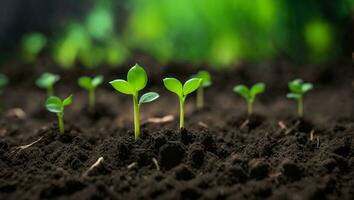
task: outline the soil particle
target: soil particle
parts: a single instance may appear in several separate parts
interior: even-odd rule
[[[195,175],[194,174],[189,167],[183,164],[175,168],[175,176],[176,180],[189,180],[193,178],[194,178]]]
[[[302,172],[300,168],[297,164],[292,161],[288,159],[284,159],[280,165],[280,170],[284,176],[285,176],[291,180],[299,180],[301,178],[302,174]]]
[[[255,178],[255,179],[259,180],[263,179],[268,176],[270,168],[268,164],[265,161],[257,159],[252,159],[254,160],[249,161],[248,165],[249,167],[249,173],[251,178]]]
[[[172,141],[165,144],[160,148],[159,155],[160,164],[162,168],[166,169],[170,169],[176,166],[181,163],[185,156],[185,149],[183,144],[179,142],[172,142]]]

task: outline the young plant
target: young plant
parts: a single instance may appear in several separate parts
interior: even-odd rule
[[[288,88],[289,86],[290,93],[287,94],[287,98],[294,99],[297,101],[298,105],[297,111],[299,117],[303,117],[303,98],[304,94],[313,88],[313,85],[310,83],[306,83],[301,79],[296,79],[288,83]]]
[[[54,95],[54,84],[61,79],[60,78],[60,77],[61,76],[50,73],[46,72],[47,73],[43,73],[36,81],[36,84],[39,88],[48,90],[47,91],[47,96],[49,97]]]
[[[252,114],[253,110],[253,104],[257,95],[264,92],[265,90],[265,84],[263,83],[258,83],[254,85],[249,89],[247,86],[243,85],[236,85],[233,89],[233,91],[239,94],[243,97],[244,97],[247,103],[247,108],[248,116],[250,116]]]
[[[102,84],[103,80],[104,80],[103,76],[100,75],[93,78],[85,76],[79,78],[78,81],[79,86],[88,91],[89,95],[89,108],[92,109],[94,108],[95,102],[95,91],[97,87],[101,84]]]
[[[198,88],[197,93],[197,97],[196,101],[197,107],[198,109],[202,109],[204,106],[204,88],[211,86],[212,82],[211,81],[211,77],[209,73],[209,72],[202,70],[203,71],[199,71],[195,76],[194,74],[193,78],[198,78],[202,79],[201,86]]]
[[[59,130],[61,134],[64,134],[64,123],[63,119],[64,113],[64,108],[72,103],[72,95],[69,96],[62,101],[59,97],[53,96],[48,97],[47,101],[46,102],[46,109],[51,112],[56,113],[58,118]]]
[[[133,99],[134,111],[134,126],[135,140],[137,140],[140,136],[140,108],[143,103],[146,103],[151,102],[155,100],[159,97],[159,94],[155,92],[149,92],[144,94],[139,98],[139,91],[143,89],[147,84],[148,79],[145,71],[142,67],[137,64],[136,64],[128,71],[127,78],[127,82],[126,80],[118,79],[111,81],[110,83],[113,87],[115,89],[120,92],[125,94],[132,95]]]
[[[174,78],[167,78],[163,79],[164,84],[167,89],[168,90],[174,93],[179,97],[180,107],[180,128],[184,128],[184,106],[187,95],[193,92],[199,88],[201,84],[202,80],[201,78],[192,78],[185,82],[183,86],[182,85],[182,84],[178,79]]]
[[[8,84],[8,79],[5,75],[0,73],[0,94],[3,92],[3,88]]]

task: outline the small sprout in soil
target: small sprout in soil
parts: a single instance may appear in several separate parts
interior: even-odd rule
[[[120,92],[126,94],[131,95],[133,96],[134,114],[134,126],[135,140],[137,140],[140,136],[140,108],[143,103],[148,103],[153,101],[159,98],[159,94],[155,92],[149,92],[144,94],[139,98],[139,91],[143,89],[147,84],[148,79],[145,71],[142,67],[137,64],[136,64],[128,71],[127,78],[127,82],[126,80],[118,79],[111,81],[110,83],[113,87],[115,89]]]
[[[61,79],[60,78],[60,77],[61,76],[50,73],[46,72],[47,73],[43,73],[36,81],[36,84],[39,88],[48,90],[47,91],[48,98],[49,97],[54,95],[54,84]]]
[[[248,116],[250,116],[252,114],[253,110],[253,104],[257,95],[258,94],[263,93],[265,90],[265,84],[263,83],[258,83],[254,85],[249,89],[247,86],[243,85],[236,85],[233,89],[233,91],[239,94],[243,97],[244,97],[247,103],[247,108]]]
[[[168,90],[174,93],[179,97],[180,107],[180,128],[184,128],[184,106],[187,95],[193,92],[198,89],[201,85],[202,79],[200,78],[192,78],[185,82],[183,86],[182,85],[182,84],[178,79],[174,78],[167,78],[163,79],[164,84],[167,89]]]
[[[5,75],[0,73],[0,94],[3,92],[3,88],[8,84],[8,79]]]
[[[46,102],[46,109],[51,112],[56,113],[58,118],[59,130],[61,134],[64,134],[64,123],[63,119],[64,113],[64,108],[67,106],[71,105],[72,101],[72,95],[69,96],[62,101],[59,97],[53,96],[48,97],[47,101]]]
[[[298,116],[301,117],[303,116],[303,95],[314,87],[313,86],[311,83],[306,83],[301,79],[296,79],[288,83],[289,90],[291,91],[291,92],[287,94],[287,98],[293,99],[297,100],[298,104]]]
[[[211,81],[211,77],[209,73],[209,72],[202,70],[203,71],[199,71],[195,76],[194,74],[193,78],[198,78],[202,79],[201,86],[198,88],[197,93],[197,97],[196,101],[197,107],[198,109],[202,109],[204,106],[204,88],[211,86],[212,82]]]
[[[93,78],[85,76],[79,78],[78,81],[79,86],[88,91],[89,95],[89,108],[92,110],[94,108],[95,104],[95,91],[98,86],[102,83],[104,79],[102,75],[100,75]]]

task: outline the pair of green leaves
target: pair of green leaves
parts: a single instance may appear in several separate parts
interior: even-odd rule
[[[176,94],[181,98],[179,99],[185,99],[187,95],[193,92],[199,88],[202,82],[202,79],[200,78],[192,78],[185,82],[183,86],[182,85],[182,84],[178,79],[174,78],[164,78],[163,81],[166,88],[170,91]]]
[[[243,85],[238,85],[233,88],[233,91],[239,94],[247,100],[245,101],[252,102],[253,102],[257,94],[263,93],[265,90],[265,84],[263,83],[257,83],[254,85],[249,89],[247,86]]]
[[[305,83],[302,79],[296,79],[288,83],[289,91],[290,89],[291,93],[288,93],[287,96],[288,98],[295,99],[301,99],[305,93],[313,89],[313,84],[309,83]]]
[[[60,80],[60,76],[58,75],[56,75],[51,73],[45,72],[47,73],[43,73],[36,81],[36,84],[39,88],[46,89],[53,87],[53,86],[56,82]]]
[[[211,77],[209,73],[210,72],[208,72],[204,70],[203,70],[201,71],[200,71],[196,74],[193,76],[191,77],[194,78],[198,78],[202,79],[201,83],[201,87],[207,87],[211,86],[212,82],[211,81]]]
[[[87,91],[95,90],[95,88],[101,84],[102,84],[104,79],[102,75],[100,75],[93,78],[85,76],[79,78],[78,81],[79,86],[83,88],[84,89],[89,90]]]
[[[49,97],[46,102],[46,109],[51,112],[56,113],[63,113],[65,107],[71,105],[72,103],[72,95],[71,95],[63,100],[62,101],[59,97],[53,96]]]
[[[147,75],[145,71],[142,67],[137,64],[131,68],[128,72],[127,76],[127,80],[118,79],[110,82],[114,89],[122,93],[130,95],[137,96],[139,91],[145,88],[147,84]],[[141,96],[140,101],[139,99],[139,104],[151,102],[157,99],[160,96],[155,92],[148,92]]]

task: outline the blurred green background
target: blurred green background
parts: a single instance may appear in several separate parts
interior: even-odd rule
[[[216,68],[223,68],[232,66],[242,61],[261,62],[266,60],[285,59],[300,63],[322,63],[340,59],[346,55],[350,55],[353,48],[354,0],[251,0],[180,0],[176,1],[166,0],[95,0],[87,1],[79,0],[75,1],[65,0],[60,1],[48,0],[3,0],[0,4],[1,18],[0,22],[1,62],[20,58],[25,63],[35,63],[37,58],[42,55],[48,56],[61,67],[69,68],[78,64],[90,68],[94,68],[102,66],[118,66],[140,55],[148,56],[162,64],[166,64],[170,62],[186,62],[196,65],[207,65]]]

